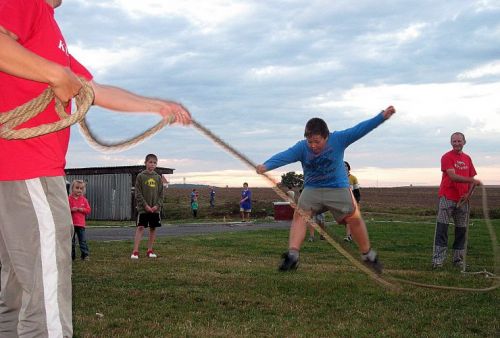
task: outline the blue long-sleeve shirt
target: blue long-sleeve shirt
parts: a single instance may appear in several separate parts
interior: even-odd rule
[[[344,150],[351,144],[361,138],[384,122],[383,114],[381,113],[370,119],[362,122],[351,128],[345,130],[332,132],[329,136],[324,148],[319,154],[314,154],[308,145],[306,140],[301,140],[290,148],[273,156],[264,163],[267,170],[271,170],[295,162],[300,161],[302,165],[304,176],[304,187],[321,188],[344,188],[349,187],[349,180],[344,165]]]

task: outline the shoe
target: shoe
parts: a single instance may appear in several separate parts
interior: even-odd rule
[[[320,235],[320,240],[325,240],[325,237],[322,235]]]
[[[344,238],[345,243],[346,242],[352,242],[352,236],[350,235],[346,236]]]
[[[90,261],[90,257],[88,256],[83,257],[81,258],[83,262],[84,261]]]
[[[136,251],[134,251],[131,256],[130,258],[133,259],[139,259],[139,253]]]
[[[308,242],[314,242],[315,240],[316,239],[312,236],[311,235],[308,239]]]
[[[369,268],[378,274],[382,274],[383,270],[383,264],[379,261],[378,256],[375,251],[371,250],[366,254],[363,254],[363,263]]]
[[[438,270],[436,269],[441,269],[443,268],[443,264],[441,263],[433,263],[432,266],[433,269]]]
[[[157,256],[152,250],[148,250],[146,256],[149,258],[157,258]]]
[[[292,258],[287,252],[282,254],[282,259],[283,259],[279,267],[279,270],[282,271],[287,271],[296,270],[298,266],[299,263],[298,258]]]
[[[464,267],[464,262],[462,261],[457,261],[453,262],[453,265],[458,268],[463,269]]]

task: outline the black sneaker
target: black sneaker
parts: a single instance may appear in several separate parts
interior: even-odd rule
[[[375,253],[374,257],[371,259],[368,257],[363,257],[363,263],[368,267],[378,274],[382,274],[383,270],[383,264],[379,261],[378,257],[379,256]]]
[[[294,258],[288,254],[288,252],[282,254],[282,259],[283,259],[279,267],[279,271],[287,271],[296,270],[298,266],[299,262],[298,263],[298,258]]]

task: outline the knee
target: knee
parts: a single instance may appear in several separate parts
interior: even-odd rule
[[[443,246],[447,246],[447,242],[448,234],[447,236],[448,229],[448,225],[447,223],[437,222],[436,226],[435,243],[437,245]]]
[[[363,223],[363,220],[360,213],[358,208],[356,208],[351,214],[344,218],[342,222],[340,223],[347,225],[353,225],[355,226],[359,224]]]

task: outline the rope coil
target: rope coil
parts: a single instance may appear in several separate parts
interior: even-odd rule
[[[2,125],[0,129],[0,137],[8,140],[21,139],[27,139],[59,131],[83,120],[94,100],[94,93],[89,83],[81,79],[82,87],[79,93],[75,98],[77,111],[69,115],[65,111],[62,103],[55,96],[53,91],[50,87],[44,90],[40,96],[10,111],[0,114],[0,122]],[[15,129],[15,128],[42,112],[55,97],[55,109],[61,120],[55,122],[41,125],[36,127]]]

